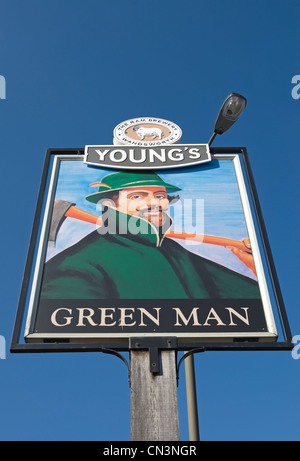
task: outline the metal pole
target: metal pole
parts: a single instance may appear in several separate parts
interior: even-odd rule
[[[208,144],[210,146],[215,138],[217,134],[218,133],[214,132],[209,141]]]
[[[194,364],[194,360],[193,353],[185,358],[185,371],[186,383],[187,405],[188,416],[189,434],[189,441],[199,441],[200,439],[199,433],[198,410],[197,404],[196,385]]]

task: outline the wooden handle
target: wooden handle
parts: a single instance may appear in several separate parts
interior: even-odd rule
[[[251,249],[249,239],[245,239],[241,241],[236,240],[222,237],[207,235],[199,234],[195,234],[183,232],[173,231],[171,230],[166,232],[166,237],[185,240],[191,240],[209,244],[217,245],[225,247],[234,247],[238,249],[251,254]],[[73,205],[66,213],[66,216],[101,226],[102,224],[102,218],[92,214],[79,209]]]

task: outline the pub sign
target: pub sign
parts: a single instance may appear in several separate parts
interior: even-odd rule
[[[27,276],[23,284],[22,309],[26,318],[24,333],[25,343],[104,343],[109,340],[126,345],[131,337],[176,337],[178,342],[211,343],[239,341],[277,342],[278,333],[274,302],[275,287],[270,284],[270,274],[254,200],[245,161],[245,149],[209,149],[208,144],[180,145],[181,131],[173,122],[148,117],[129,120],[119,125],[114,132],[114,145],[88,146],[84,149],[48,149],[38,213],[39,225],[31,242],[30,283]]]

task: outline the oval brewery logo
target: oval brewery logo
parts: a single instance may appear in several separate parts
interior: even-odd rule
[[[91,165],[122,169],[156,169],[178,167],[206,162],[211,160],[208,144],[196,144],[181,145],[180,141],[182,133],[181,129],[175,123],[162,119],[146,117],[141,117],[121,122],[114,130],[114,135],[113,146],[101,145],[96,146],[92,145],[85,146],[84,163]]]
[[[114,145],[127,145],[145,147],[151,147],[167,145],[179,143],[182,135],[182,132],[179,126],[174,123],[164,119],[149,117],[140,117],[121,122],[114,130],[114,139],[113,141]]]

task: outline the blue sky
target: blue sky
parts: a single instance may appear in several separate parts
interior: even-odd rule
[[[158,1],[46,0],[0,0],[0,73],[6,79],[6,99],[0,99],[1,135],[0,139],[2,207],[1,219],[2,255],[0,334],[6,339],[6,360],[0,360],[0,440],[130,440],[130,393],[125,366],[118,358],[102,354],[9,354],[9,347],[18,301],[46,149],[50,147],[75,148],[96,144],[112,144],[114,127],[124,120],[142,116],[160,117],[177,123],[183,131],[182,143],[203,143],[209,140],[219,108],[226,96],[233,91],[243,94],[248,100],[247,108],[239,121],[226,133],[214,140],[213,147],[247,146],[248,151],[276,267],[293,335],[300,335],[300,320],[298,296],[299,154],[299,122],[300,100],[292,97],[292,77],[299,74],[299,24],[300,4],[295,0],[264,0]],[[293,359],[290,352],[206,352],[195,356],[200,432],[201,440],[299,440],[298,417],[300,406],[297,387],[300,377],[300,360]],[[181,366],[178,392],[181,438],[188,441],[184,372]]]

